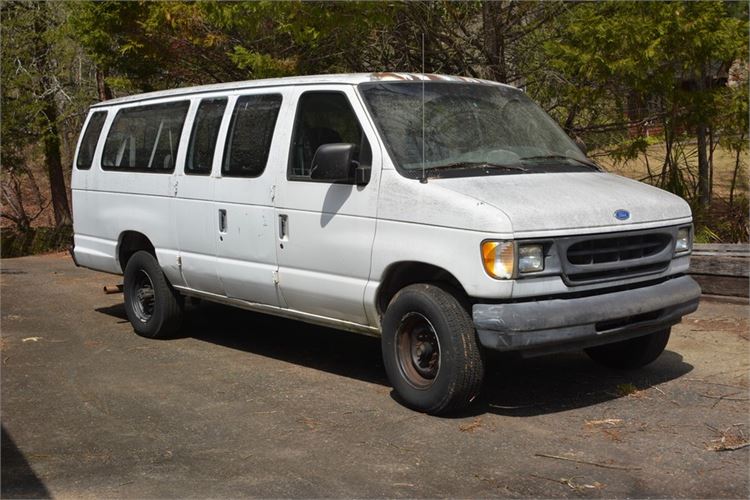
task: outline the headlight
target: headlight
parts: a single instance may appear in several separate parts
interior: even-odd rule
[[[519,272],[524,273],[543,271],[544,267],[544,257],[542,245],[535,244],[533,245],[525,245],[519,246],[518,253],[519,254],[518,261],[518,266]]]
[[[675,244],[675,253],[680,253],[689,251],[691,248],[691,232],[690,227],[685,227],[678,230],[676,239]]]
[[[486,271],[491,277],[499,279],[511,279],[514,273],[515,255],[515,249],[512,241],[484,241],[481,246],[481,251],[484,267]]]

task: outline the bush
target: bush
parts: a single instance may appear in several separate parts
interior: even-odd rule
[[[17,257],[63,250],[67,248],[71,243],[73,232],[72,226],[68,225],[57,228],[45,227],[33,228],[23,233],[10,229],[4,229],[0,236],[0,254],[1,258]]]
[[[736,197],[732,205],[716,199],[707,213],[694,206],[695,243],[734,243],[747,242],[750,238],[750,227],[748,216],[750,209],[750,200],[744,194]]]

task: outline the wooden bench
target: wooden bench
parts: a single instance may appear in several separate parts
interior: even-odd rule
[[[704,294],[743,297],[749,297],[750,271],[750,244],[695,244],[692,254],[689,273],[700,285]]]

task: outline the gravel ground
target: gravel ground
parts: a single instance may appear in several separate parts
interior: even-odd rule
[[[521,360],[510,356],[492,356],[482,398],[467,414],[454,418],[436,418],[412,412],[394,401],[383,371],[378,340],[208,304],[189,309],[182,338],[158,342],[137,337],[125,319],[121,295],[104,295],[101,286],[120,282],[118,277],[75,268],[66,255],[54,255],[3,260],[0,281],[2,296],[2,496],[109,497],[717,497],[748,498],[750,447],[740,448],[750,435],[748,304],[704,300],[697,312],[675,327],[667,350],[654,364],[634,374],[605,371],[579,354]]]

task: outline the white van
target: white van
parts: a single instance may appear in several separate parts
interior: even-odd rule
[[[551,119],[519,89],[489,81],[437,75],[382,73],[285,78],[215,85],[142,94],[99,103],[91,108],[78,146],[72,178],[74,219],[74,259],[79,266],[124,275],[124,303],[135,332],[146,337],[165,337],[179,329],[184,297],[193,297],[379,337],[387,375],[404,405],[436,415],[463,408],[477,396],[483,379],[483,350],[518,351],[529,356],[583,348],[596,362],[615,368],[638,368],[655,360],[665,348],[672,326],[697,308],[700,289],[687,274],[691,244],[691,210],[683,199],[648,185],[600,171]]]

